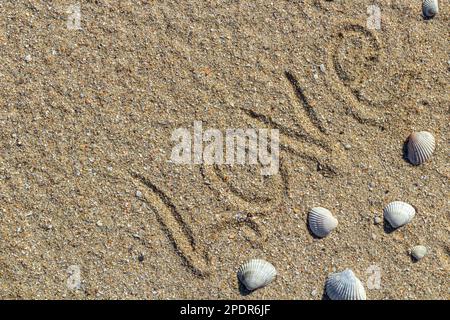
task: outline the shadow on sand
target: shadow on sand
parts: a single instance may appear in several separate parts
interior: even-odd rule
[[[246,296],[252,293],[252,291],[248,290],[242,283],[239,279],[239,277],[237,277],[238,283],[238,289],[240,293],[241,296]]]

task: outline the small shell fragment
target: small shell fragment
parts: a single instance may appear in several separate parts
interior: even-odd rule
[[[433,135],[429,132],[425,131],[420,132],[414,132],[410,135],[408,139],[407,150],[408,154],[407,155],[410,162],[415,165],[419,165],[430,159],[435,149],[435,139]]]
[[[384,217],[389,223],[393,228],[398,228],[408,223],[412,220],[415,215],[416,211],[410,204],[400,201],[395,201],[388,204],[384,209]]]
[[[438,0],[423,0],[422,5],[422,12],[425,18],[433,18],[438,12],[439,11]]]
[[[328,209],[321,207],[317,207],[310,209],[308,217],[308,224],[311,231],[318,237],[322,238],[328,235],[331,231],[337,227],[338,221],[332,214]]]
[[[383,220],[382,219],[381,217],[377,216],[375,216],[374,219],[374,224],[379,225],[377,224],[381,224]]]
[[[247,289],[247,290],[252,291],[263,287],[267,285],[276,277],[277,273],[275,267],[270,263],[264,260],[260,259],[252,259],[241,266],[238,271],[238,278]]]
[[[425,246],[421,245],[417,245],[411,249],[411,254],[414,259],[417,260],[417,261],[422,259],[427,253],[427,249]]]
[[[363,285],[359,279],[354,275],[353,271],[349,269],[345,269],[344,271],[330,274],[327,279],[325,289],[327,296],[332,300],[366,300],[366,293]]]

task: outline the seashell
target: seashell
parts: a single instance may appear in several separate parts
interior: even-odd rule
[[[413,247],[411,250],[411,254],[417,261],[422,259],[427,253],[427,249],[425,246],[420,245]]]
[[[384,209],[384,217],[394,229],[402,226],[410,222],[415,215],[416,211],[410,204],[403,202],[399,201],[395,201],[388,204]]]
[[[408,158],[411,163],[415,165],[421,164],[428,160],[431,156],[435,149],[435,140],[434,136],[430,133],[426,131],[422,131],[420,132],[415,132],[410,135],[408,139],[407,150],[408,148]]]
[[[350,269],[345,269],[344,271],[330,274],[327,279],[325,289],[327,296],[332,300],[366,300],[366,293],[363,285]]]
[[[238,271],[238,278],[246,288],[250,291],[263,287],[269,284],[276,276],[277,272],[274,266],[270,263],[264,260],[260,259],[252,259],[241,266]]]
[[[332,214],[328,209],[321,207],[317,207],[310,209],[308,219],[308,224],[312,232],[318,237],[324,237],[328,235],[331,231],[337,227],[338,221]]]
[[[438,0],[423,0],[422,6],[422,10],[424,17],[428,18],[432,18],[437,14],[439,10],[438,5]]]

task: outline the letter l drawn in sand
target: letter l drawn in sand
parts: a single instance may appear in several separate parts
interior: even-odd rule
[[[197,246],[195,239],[191,230],[181,216],[176,207],[165,193],[154,184],[144,177],[132,172],[132,176],[146,186],[144,194],[142,201],[154,210],[157,219],[163,231],[166,235],[173,246],[176,253],[182,259],[184,264],[196,275],[200,276],[204,276],[208,274],[207,270],[206,257]]]

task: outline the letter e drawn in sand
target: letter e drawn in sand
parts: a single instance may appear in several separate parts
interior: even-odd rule
[[[161,189],[144,177],[135,173],[131,173],[132,177],[136,179],[143,184],[148,192],[143,192],[143,196],[141,200],[154,210],[157,219],[163,231],[167,236],[178,256],[183,260],[183,264],[194,274],[198,276],[204,276],[208,275],[208,271],[206,253],[198,247],[194,237],[192,231],[188,225],[183,219],[175,206],[170,199]]]
[[[358,122],[380,127],[385,120],[389,107],[394,105],[402,96],[401,92],[408,92],[412,73],[402,68],[399,72],[390,63],[390,57],[386,56],[382,45],[375,31],[353,22],[348,22],[337,27],[338,31],[328,49],[328,64],[333,71],[326,78],[327,85],[334,96],[346,106],[347,110]]]

